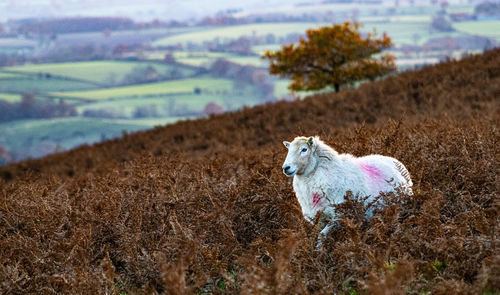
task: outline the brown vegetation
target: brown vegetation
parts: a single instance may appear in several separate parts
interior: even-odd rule
[[[155,129],[104,143],[0,168],[0,199],[0,294],[35,293],[165,293],[169,294],[196,293],[356,294],[428,294],[477,294],[500,291],[499,208],[497,177],[500,80],[500,49],[483,54],[406,73],[340,93],[319,95],[291,103],[283,102]],[[413,175],[415,194],[411,199],[384,195],[387,206],[375,209],[374,217],[368,221],[364,216],[365,207],[348,195],[345,204],[336,207],[340,217],[321,251],[314,250],[319,227],[304,221],[290,184],[280,168],[286,152],[280,142],[300,134],[317,134],[340,151],[360,155],[378,153],[399,158]]]

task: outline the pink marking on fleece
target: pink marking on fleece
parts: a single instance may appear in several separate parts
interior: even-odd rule
[[[369,178],[373,180],[374,181],[378,181],[382,179],[383,178],[381,173],[379,169],[373,166],[370,166],[363,163],[360,163],[360,167],[368,174]]]
[[[313,192],[312,195],[312,202],[313,206],[315,206],[319,205],[319,204],[321,200],[321,195],[319,193],[315,192]]]

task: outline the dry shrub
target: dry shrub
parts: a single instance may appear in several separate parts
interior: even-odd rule
[[[428,294],[477,294],[500,291],[498,170],[498,101],[500,91],[500,49],[485,54],[406,73],[340,93],[319,95],[295,102],[282,102],[200,120],[180,123],[40,159],[10,165],[0,168],[0,294],[36,293],[141,294],[259,293],[282,294]],[[319,227],[304,220],[288,179],[280,171],[286,152],[280,142],[300,134],[318,134],[339,151],[360,155],[378,153],[398,158],[407,166],[414,180],[414,196],[382,195],[383,204],[364,204],[358,197],[346,195],[346,203],[336,206],[339,218],[320,251],[315,248]],[[373,211],[373,219],[365,218],[366,209]]]

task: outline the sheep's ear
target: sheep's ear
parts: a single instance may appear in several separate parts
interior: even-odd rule
[[[287,141],[283,141],[284,146],[287,148],[289,148],[290,144],[291,143]]]
[[[312,137],[311,137],[305,142],[310,146],[314,145],[313,144],[313,142],[314,138]]]

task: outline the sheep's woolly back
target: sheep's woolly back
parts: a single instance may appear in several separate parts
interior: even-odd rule
[[[333,149],[333,148],[329,146],[316,136],[315,138],[314,136],[314,144],[316,145],[315,150],[315,155],[319,158],[317,159],[321,161],[325,160],[332,161],[338,156],[338,152]]]

